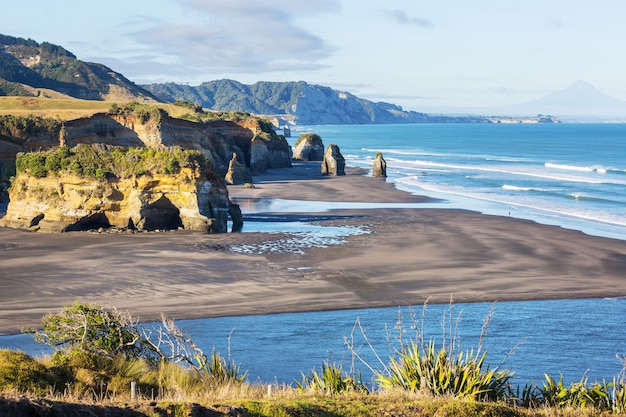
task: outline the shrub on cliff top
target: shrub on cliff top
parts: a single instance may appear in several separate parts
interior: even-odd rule
[[[65,146],[45,152],[18,153],[16,159],[16,173],[26,173],[35,177],[44,177],[51,173],[55,174],[65,170],[69,170],[76,175],[91,178],[104,178],[108,176],[114,176],[120,178],[126,178],[148,174],[175,174],[180,172],[181,168],[188,168],[197,173],[204,172],[210,165],[207,159],[200,151],[175,148],[161,149],[113,147],[114,146],[80,144],[71,149]]]
[[[159,124],[163,116],[167,115],[166,111],[157,106],[140,103],[136,101],[131,102],[120,105],[113,103],[109,109],[108,114],[112,115],[115,114],[131,114],[137,116],[144,123],[151,121]]]

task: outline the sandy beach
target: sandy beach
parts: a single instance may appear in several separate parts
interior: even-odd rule
[[[430,198],[407,194],[381,179],[364,176],[361,169],[348,169],[348,175],[341,177],[321,177],[318,164],[300,164],[291,168],[272,170],[266,175],[255,177],[256,188],[230,187],[231,198],[277,198],[290,200],[369,203],[416,203],[417,208],[398,208],[350,209],[319,212],[305,210],[301,213],[264,213],[284,218],[311,219],[324,226],[355,226],[367,233],[346,237],[345,243],[324,248],[309,248],[304,253],[282,252],[245,253],[232,250],[243,245],[266,247],[289,237],[279,233],[233,233],[217,235],[196,234],[183,231],[155,233],[118,234],[82,232],[46,234],[0,228],[0,333],[16,332],[24,326],[36,327],[44,314],[54,312],[75,301],[92,302],[129,311],[141,321],[158,320],[161,312],[173,319],[420,304],[430,297],[432,302],[459,302],[626,296],[626,241],[589,236],[579,232],[507,217],[489,216],[470,211],[418,208]]]

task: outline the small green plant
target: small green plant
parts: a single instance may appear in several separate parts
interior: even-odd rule
[[[40,116],[29,115],[24,117],[11,115],[0,116],[0,138],[14,143],[23,144],[32,136],[44,135],[53,137],[57,137],[63,126],[63,122],[57,119],[38,117]]]
[[[355,376],[351,376],[343,371],[342,366],[334,363],[324,362],[321,367],[321,373],[314,368],[309,376],[302,373],[302,381],[294,381],[298,389],[305,391],[310,391],[322,393],[328,395],[338,394],[344,392],[353,392],[368,393],[367,386],[363,383],[360,373]]]
[[[579,382],[572,382],[569,387],[564,386],[562,375],[557,383],[550,375],[545,374],[545,380],[542,386],[539,390],[545,404],[556,407],[572,407],[582,409],[590,407],[601,409],[610,409],[609,384],[602,384],[597,382],[588,386],[588,380],[584,375]]]

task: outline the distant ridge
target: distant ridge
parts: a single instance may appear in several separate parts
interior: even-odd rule
[[[77,59],[75,55],[60,46],[45,42],[39,43],[31,39],[25,39],[0,34],[0,95],[23,96],[36,96],[41,94],[46,95],[46,90],[51,90],[75,98],[93,100],[138,100],[157,101],[153,95],[130,81],[122,75],[101,64],[85,62]]]
[[[523,119],[476,116],[431,115],[413,111],[407,111],[396,105],[384,102],[374,102],[360,98],[350,93],[302,81],[292,82],[258,82],[251,85],[246,85],[233,80],[224,79],[202,83],[197,86],[184,85],[172,83],[143,85],[144,88],[152,93],[161,101],[170,103],[179,100],[188,101],[212,110],[239,111],[272,116],[282,124],[286,122],[298,124],[363,124],[408,123],[553,123],[558,121],[548,116],[531,117]]]
[[[154,94],[162,102],[173,102],[177,100],[189,101],[213,110],[236,111],[268,115],[281,115],[300,124],[352,124],[422,122],[427,121],[429,116],[413,111],[406,111],[397,105],[381,102],[372,102],[355,96],[347,92],[338,91],[328,87],[310,84],[304,81],[280,82],[258,82],[251,85],[246,85],[234,80],[222,79],[203,83],[197,86],[191,86],[172,83],[144,85],[142,87]]]
[[[578,80],[566,88],[551,93],[543,97],[533,101],[521,104],[506,107],[506,113],[527,114],[548,113],[563,118],[568,116],[582,118],[589,117],[598,118],[602,117],[611,118],[620,117],[626,120],[626,101],[613,97],[602,92],[597,89],[592,85],[582,80]]]

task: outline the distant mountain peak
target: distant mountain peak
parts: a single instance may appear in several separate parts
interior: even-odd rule
[[[582,80],[578,80],[563,90],[555,91],[536,101],[533,103],[539,103],[556,105],[568,107],[592,106],[597,107],[617,107],[626,106],[626,101],[621,100],[606,94],[602,92],[589,83]]]
[[[566,116],[595,116],[593,117],[613,116],[626,117],[626,101],[611,96],[599,90],[591,84],[583,80],[577,80],[566,88],[552,92],[536,100],[522,104],[507,107],[507,111],[514,111],[519,113],[536,114],[540,113],[556,115],[561,117]]]

